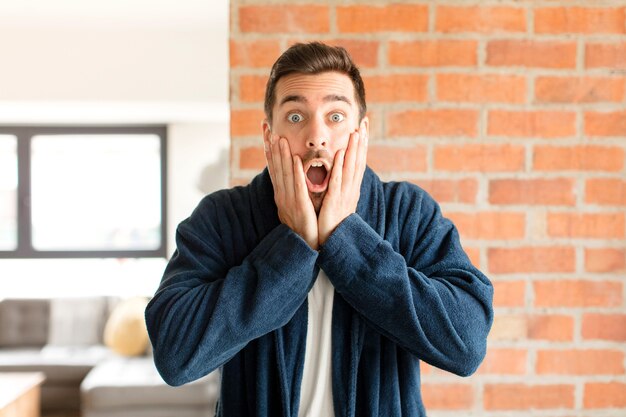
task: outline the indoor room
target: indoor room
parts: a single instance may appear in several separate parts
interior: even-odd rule
[[[0,417],[204,417],[215,416],[366,417],[623,417],[626,413],[626,11],[624,0],[110,0],[0,0]]]

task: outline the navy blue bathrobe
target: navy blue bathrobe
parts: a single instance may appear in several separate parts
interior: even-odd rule
[[[268,170],[256,176],[248,186],[219,191],[205,197],[191,215],[177,227],[177,249],[166,268],[161,284],[146,310],[146,319],[157,368],[167,383],[178,386],[201,377],[220,367],[222,377],[217,416],[238,416],[297,417],[305,351],[308,313],[307,295],[322,267],[335,288],[332,323],[332,390],[336,417],[399,416],[426,416],[420,393],[420,360],[464,377],[474,373],[485,355],[487,335],[493,320],[492,300],[493,290],[490,280],[471,264],[460,244],[455,226],[442,216],[437,203],[417,186],[402,182],[384,183],[367,167],[356,212],[343,220],[318,252],[311,249],[300,236],[279,221]]]

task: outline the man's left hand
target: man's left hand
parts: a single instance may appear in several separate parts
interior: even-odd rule
[[[360,196],[360,189],[366,165],[367,144],[368,140],[366,129],[361,129],[351,134],[346,150],[341,150],[336,153],[327,192],[324,198],[318,218],[319,245],[322,246],[341,221],[356,211],[357,206]]]

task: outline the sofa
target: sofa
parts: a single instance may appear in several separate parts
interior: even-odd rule
[[[120,315],[129,311],[122,309],[126,301],[113,297],[90,297],[59,299],[0,299],[0,372],[43,372],[46,378],[41,389],[42,413],[79,413],[84,417],[204,417],[214,415],[219,388],[219,377],[217,372],[180,387],[167,386],[155,369],[142,317],[135,317],[135,327],[120,327]],[[135,301],[135,316],[139,315]],[[120,343],[120,334],[126,338]],[[140,321],[142,329],[136,326]]]

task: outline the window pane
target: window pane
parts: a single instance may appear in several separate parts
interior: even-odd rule
[[[82,251],[87,250],[154,250],[160,248],[161,236],[161,179],[160,138],[155,135],[130,135],[41,135],[33,137],[31,145],[31,178],[32,236],[33,245],[36,250]]]
[[[17,178],[18,174],[17,167],[17,137],[10,135],[0,135],[0,250],[15,250],[17,247]]]

